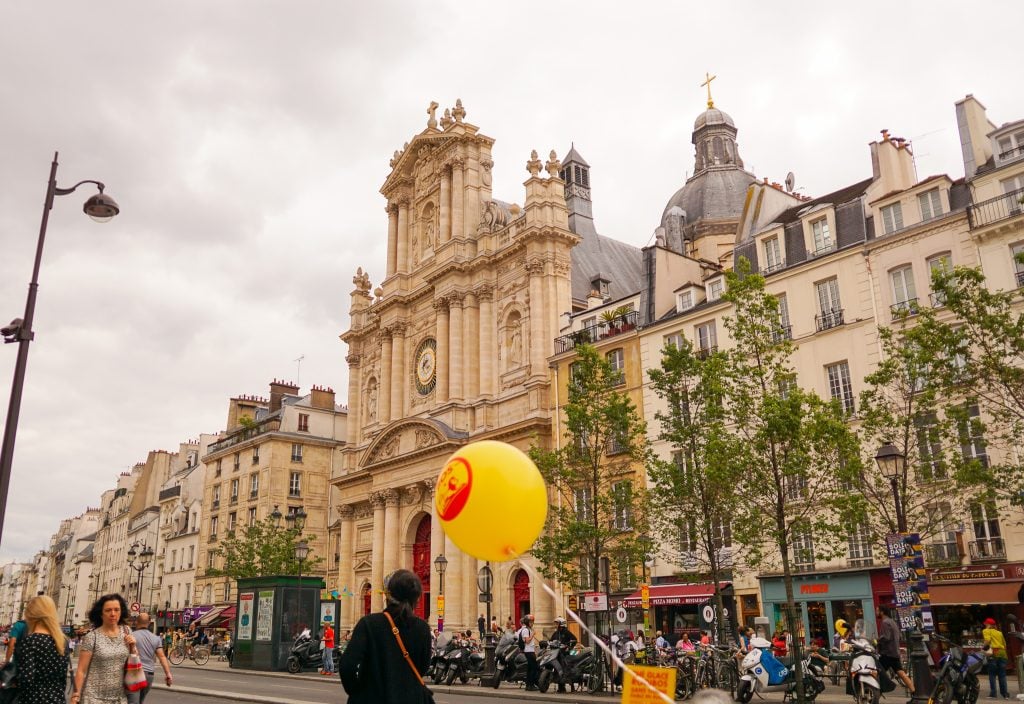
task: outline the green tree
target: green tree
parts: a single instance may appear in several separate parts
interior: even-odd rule
[[[229,533],[212,553],[223,558],[223,568],[207,568],[207,575],[223,575],[235,579],[271,575],[290,575],[298,573],[299,564],[294,555],[296,544],[301,540],[309,540],[311,536],[303,536],[301,531],[295,524],[281,528],[271,515],[246,527],[240,535],[236,532]],[[303,573],[313,573],[323,561],[323,557],[316,557],[311,553],[302,563]]]
[[[665,403],[665,410],[656,412],[655,417],[660,424],[658,438],[670,444],[673,456],[671,461],[655,460],[650,467],[651,526],[660,538],[660,551],[673,563],[689,571],[707,574],[714,586],[718,614],[724,613],[724,603],[719,585],[736,560],[731,540],[731,518],[736,508],[736,465],[725,460],[729,447],[723,383],[728,357],[722,352],[696,353],[688,339],[678,345],[670,344],[663,349],[660,367],[649,371],[654,390]],[[718,642],[726,642],[725,619],[718,619]]]
[[[884,534],[897,532],[898,522],[891,481],[881,473],[873,457],[878,448],[887,443],[893,444],[906,460],[902,471],[896,479],[901,510],[909,528],[926,539],[949,530],[950,515],[964,515],[967,505],[965,490],[975,485],[969,475],[963,472],[958,439],[958,412],[949,410],[942,377],[934,368],[935,355],[928,326],[919,324],[934,317],[933,311],[924,309],[912,321],[907,314],[899,319],[897,328],[883,327],[879,329],[882,357],[876,369],[865,378],[866,387],[860,395],[860,433],[865,456],[862,476],[854,485],[865,501],[866,517],[863,536],[884,549]]]
[[[984,486],[990,499],[1001,499],[1017,505],[1024,505],[1024,469],[1019,450],[1024,444],[1024,314],[1019,291],[991,291],[980,268],[957,267],[932,271],[932,287],[936,300],[941,301],[944,309],[923,317],[918,326],[933,356],[932,366],[940,379],[945,397],[958,401],[948,409],[956,423],[961,462],[960,471],[963,479]],[[989,448],[999,448],[1002,460],[999,464],[990,462]],[[1024,253],[1017,260],[1024,264]],[[972,412],[975,404],[981,413]]]
[[[565,414],[564,433],[559,446],[553,450],[534,446],[529,453],[555,494],[544,531],[532,549],[544,575],[591,591],[601,591],[602,574],[610,578],[611,564],[618,565],[619,580],[629,579],[646,552],[646,502],[641,476],[650,454],[645,425],[632,401],[622,387],[623,375],[593,346],[585,344],[576,347],[577,359],[571,366],[567,404],[560,410]]]
[[[805,702],[792,574],[817,560],[836,556],[850,528],[864,519],[858,496],[846,489],[859,474],[860,459],[857,438],[848,426],[844,409],[835,401],[827,402],[798,386],[791,360],[793,345],[782,332],[778,300],[765,290],[763,277],[750,273],[750,263],[741,257],[736,272],[728,272],[725,298],[733,304],[733,313],[724,320],[733,342],[726,376],[726,395],[731,434],[726,455],[735,465],[738,479],[732,537],[745,547],[744,562],[763,571],[781,569],[786,595],[785,618],[793,639],[797,700]]]

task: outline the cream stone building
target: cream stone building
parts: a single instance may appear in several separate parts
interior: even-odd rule
[[[434,622],[443,592],[445,628],[472,628],[485,609],[478,599],[477,573],[484,564],[460,551],[444,536],[434,512],[434,482],[448,456],[467,442],[496,438],[526,451],[532,444],[551,445],[553,403],[548,362],[564,315],[584,306],[592,287],[615,299],[635,291],[640,269],[639,250],[598,234],[592,222],[588,164],[572,149],[563,164],[552,150],[545,162],[534,152],[527,162],[522,205],[492,196],[492,139],[465,120],[466,112],[459,101],[438,120],[432,103],[426,128],[395,154],[381,192],[386,200],[388,249],[385,278],[376,290],[361,269],[355,275],[350,307],[351,327],[341,337],[348,346],[350,416],[347,442],[331,482],[337,491],[337,521],[333,524],[339,544],[338,587],[356,596],[341,601],[343,628],[379,604],[385,576],[399,567],[413,569],[423,580],[426,596],[419,604],[420,614]],[[494,566],[491,614],[502,621],[532,612],[543,627],[563,608],[542,593],[528,555]],[[434,564],[442,554],[448,565],[442,583]],[[493,520],[515,520],[514,513]]]
[[[231,533],[269,516],[276,509],[285,515],[293,515],[301,509],[306,513],[305,532],[309,537],[311,555],[325,558],[321,564],[305,574],[324,576],[332,563],[328,540],[329,482],[338,460],[337,449],[345,442],[348,411],[336,403],[333,389],[315,386],[304,396],[294,384],[276,380],[270,384],[270,397],[241,396],[230,399],[225,430],[218,441],[209,444],[199,458],[206,467],[202,506],[197,515],[199,529],[194,586],[191,599],[184,597],[178,603],[200,609],[196,613],[218,610],[211,620],[234,604],[234,580],[207,572],[223,566],[223,559],[216,554],[219,541]]]

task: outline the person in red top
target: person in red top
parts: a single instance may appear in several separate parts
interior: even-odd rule
[[[333,653],[335,646],[335,633],[330,623],[325,623],[323,633],[324,646],[323,651],[323,667],[320,674],[329,675],[333,675],[335,671]]]

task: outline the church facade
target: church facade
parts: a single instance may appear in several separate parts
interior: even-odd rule
[[[444,536],[434,512],[433,483],[450,453],[470,441],[497,439],[523,449],[552,443],[551,390],[548,362],[563,314],[573,309],[573,249],[583,238],[571,229],[561,165],[553,150],[543,163],[534,151],[527,163],[522,206],[492,197],[492,140],[467,121],[460,101],[439,119],[432,103],[426,128],[393,155],[391,172],[380,191],[386,199],[388,249],[386,276],[376,289],[361,268],[355,275],[350,307],[351,327],[340,336],[347,346],[349,415],[348,435],[340,464],[332,479],[338,509],[332,531],[337,536],[338,584],[353,597],[342,600],[340,620],[344,626],[379,606],[385,576],[397,568],[410,568],[420,576],[426,591],[419,614],[435,622],[442,604],[446,628],[471,628],[484,610],[478,601],[477,572],[484,564],[460,551]],[[528,555],[494,566],[492,614],[503,622],[532,612],[541,624],[551,622],[557,607],[542,595]],[[603,262],[596,256],[582,265],[596,275]],[[434,566],[442,554],[447,564],[442,578]],[[605,263],[601,276],[608,277],[619,268]],[[513,514],[493,517],[496,522],[517,520]]]

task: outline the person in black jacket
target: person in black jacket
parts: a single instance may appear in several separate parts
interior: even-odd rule
[[[339,671],[341,680],[350,704],[421,704],[424,700],[423,687],[404,658],[400,647],[384,613],[366,615],[356,624],[348,645],[341,657]],[[386,612],[392,617],[413,663],[421,676],[428,668],[430,657],[430,629],[426,622],[416,616],[412,611],[422,594],[422,584],[414,573],[403,569],[393,573],[386,584],[387,600]]]

